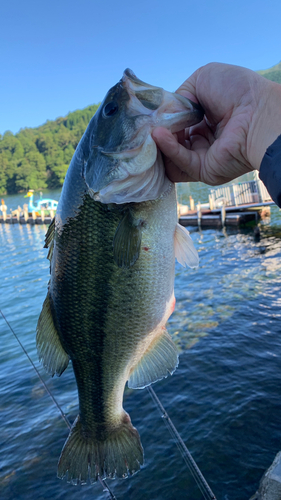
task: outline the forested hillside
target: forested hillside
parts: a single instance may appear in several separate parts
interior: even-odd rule
[[[79,141],[87,126],[90,120],[98,108],[98,105],[93,105],[81,110],[69,113],[65,118],[59,118],[54,121],[48,121],[43,125],[37,128],[28,128],[22,129],[15,135],[8,131],[0,136],[0,194],[10,194],[31,189],[37,190],[47,188],[56,188],[62,185],[68,166]]]

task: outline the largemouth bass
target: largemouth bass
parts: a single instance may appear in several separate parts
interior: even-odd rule
[[[130,70],[126,70],[121,80],[110,90],[86,129],[69,166],[55,218],[48,230],[45,245],[49,250],[51,276],[47,294],[37,326],[37,349],[44,366],[51,375],[61,376],[71,359],[79,393],[79,412],[64,446],[58,463],[58,477],[68,476],[68,481],[76,484],[96,480],[98,475],[110,477],[124,477],[137,471],[143,462],[143,451],[139,435],[122,405],[125,384],[134,389],[140,389],[174,372],[178,363],[177,350],[165,327],[167,321],[174,308],[174,274],[175,256],[182,265],[198,266],[198,256],[188,232],[178,224],[175,187],[165,175],[162,157],[150,135],[155,126],[164,126],[175,132],[200,121],[203,116],[202,108],[187,99],[142,82]]]

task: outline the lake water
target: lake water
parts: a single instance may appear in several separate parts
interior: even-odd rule
[[[223,230],[191,228],[191,235],[200,256],[199,270],[184,269],[176,265],[175,293],[177,301],[175,312],[170,319],[168,327],[180,350],[180,364],[174,375],[154,385],[154,389],[209,483],[218,500],[248,500],[255,491],[263,473],[281,447],[281,214],[277,207],[272,207],[270,224],[261,224],[261,240],[255,243],[253,229]],[[107,499],[100,484],[74,487],[56,478],[57,461],[68,432],[66,425],[4,320],[0,316],[1,349],[0,354],[0,465],[0,498],[7,500],[47,499],[62,500]],[[36,323],[45,297],[49,278],[49,263],[46,259],[47,250],[43,249],[46,226],[12,225],[0,224],[1,260],[1,287],[0,306],[71,423],[79,412],[76,385],[71,366],[58,378],[51,379],[38,362],[35,344]],[[139,473],[125,480],[107,481],[118,500],[172,500],[180,498],[199,500],[203,499],[147,390],[125,390],[124,405],[140,434],[145,454],[145,465]],[[202,202],[207,201],[208,187],[198,184],[179,188],[182,202],[191,194]],[[9,210],[25,203],[23,195],[4,197]],[[59,192],[52,192],[49,196],[58,200]]]

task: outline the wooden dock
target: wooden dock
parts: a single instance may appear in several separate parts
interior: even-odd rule
[[[39,224],[44,224],[49,225],[53,219],[49,216],[45,216],[43,221],[42,216],[36,216],[36,218],[29,216],[26,218],[22,217],[22,216],[18,218],[16,216],[8,215],[7,215],[5,220],[4,221],[3,216],[0,216],[0,223],[13,224],[18,224],[16,223],[25,224],[32,224],[30,225]]]
[[[259,219],[263,219],[270,216],[270,205],[274,204],[267,190],[256,174],[254,180],[219,187],[210,189],[209,202],[202,204],[199,201],[195,208],[195,202],[190,195],[190,205],[185,205],[179,204],[178,209],[179,222],[185,226],[213,227],[234,226],[240,226],[257,223]]]
[[[241,207],[222,207],[218,209],[209,210],[211,209],[201,208],[198,204],[196,210],[189,210],[187,206],[180,205],[178,219],[179,217],[179,223],[184,226],[214,227],[233,226],[239,226],[257,222],[259,220],[270,216],[270,207],[265,205],[261,206],[258,204],[251,204]],[[49,225],[54,217],[54,214],[46,216],[45,214],[39,214],[33,213],[32,215],[28,214],[23,215],[14,213],[0,216],[0,223],[13,224],[44,224]],[[266,204],[268,205],[273,204],[273,202]]]
[[[24,205],[24,208],[19,207],[8,215],[5,205],[2,205],[1,210],[2,215],[0,215],[0,223],[13,224],[32,224],[30,225],[39,224],[50,224],[55,214],[54,210],[47,211],[42,209],[40,212],[35,211],[29,212],[28,211],[27,205]]]
[[[189,210],[184,213],[179,213],[179,221],[181,225],[186,226],[214,227],[233,226],[243,226],[256,223],[261,219],[270,217],[270,206],[262,206],[254,204],[250,204],[247,206],[243,206],[243,208],[231,207],[224,207],[220,209],[205,209]]]
[[[178,204],[178,218],[181,225],[186,226],[196,226],[204,228],[209,227],[242,226],[249,224],[255,224],[259,220],[270,216],[270,205],[274,204],[270,196],[262,182],[257,177],[252,181],[242,182],[226,186],[222,186],[210,189],[209,202],[202,204],[199,201],[196,206],[191,196],[189,205]],[[10,214],[7,214],[5,205],[0,206],[0,223],[14,224],[18,223],[23,224],[50,224],[55,214],[55,210],[35,212],[29,213],[26,203],[23,208],[19,207]]]

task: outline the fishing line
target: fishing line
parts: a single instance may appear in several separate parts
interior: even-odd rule
[[[169,430],[171,435],[175,441],[178,448],[187,466],[196,482],[196,483],[202,494],[206,500],[216,500],[215,496],[203,475],[181,437],[165,409],[156,394],[154,390],[151,386],[148,386],[147,389],[152,399],[156,405],[159,409],[165,424]]]
[[[19,338],[8,321],[1,309],[0,308],[0,312],[4,320],[13,334],[20,346],[30,362],[37,374],[46,391],[49,395],[55,405],[60,412],[62,417],[66,424],[69,429],[71,429],[71,424],[67,417],[64,413],[61,407],[54,397],[44,381],[40,373],[21,342]],[[102,487],[104,492],[108,493],[111,500],[117,500],[113,493],[110,489],[105,480],[98,476],[98,479]]]

